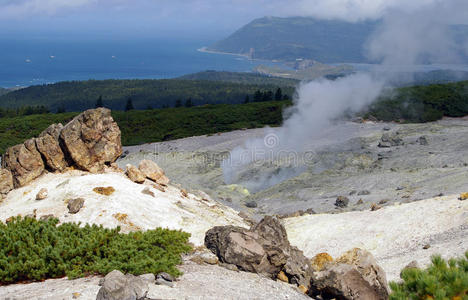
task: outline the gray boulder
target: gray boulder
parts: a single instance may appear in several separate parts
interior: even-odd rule
[[[378,147],[385,148],[395,147],[396,146],[400,146],[404,144],[403,140],[400,137],[398,133],[388,134],[390,133],[384,133],[381,138],[380,143],[379,141]]]
[[[312,269],[309,261],[299,249],[291,246],[288,240],[286,231],[284,227],[277,218],[267,216],[261,221],[249,230],[244,228],[232,226],[218,226],[211,229],[205,234],[205,245],[209,249],[216,255],[222,264],[230,264],[234,265],[241,270],[260,274],[275,279],[282,270],[288,278],[290,283],[294,283],[309,288],[312,275]]]
[[[125,275],[121,272],[116,269],[105,276],[104,280],[102,281],[102,285],[97,295],[96,300],[136,300],[145,299],[149,289],[147,281],[139,277],[129,274]]]
[[[344,196],[338,196],[335,202],[335,206],[340,208],[344,208],[348,206],[349,202],[349,198],[348,198]]]
[[[77,199],[72,199],[68,201],[67,207],[69,211],[70,214],[74,214],[78,213],[83,206],[85,201],[83,198],[75,198]]]
[[[332,263],[325,265],[325,269],[315,273],[309,291],[309,295],[313,297],[320,297],[323,299],[336,299],[355,300],[359,299],[380,300],[386,300],[389,296],[389,291],[385,273],[382,268],[378,266],[372,254],[362,249],[355,248],[347,252]]]

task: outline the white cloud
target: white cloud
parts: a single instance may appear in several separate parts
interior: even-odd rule
[[[17,18],[34,15],[53,15],[61,11],[66,10],[78,8],[93,3],[97,2],[97,0],[0,0],[0,18]]]

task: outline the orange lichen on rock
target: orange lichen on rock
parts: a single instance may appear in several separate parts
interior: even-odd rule
[[[321,271],[327,263],[329,263],[333,262],[333,258],[327,253],[319,253],[313,258],[311,260],[312,267],[317,271]]]
[[[112,187],[97,187],[93,189],[94,192],[103,195],[108,196],[112,195],[115,191],[116,190]]]
[[[467,200],[468,198],[468,193],[462,193],[459,198],[459,200]]]

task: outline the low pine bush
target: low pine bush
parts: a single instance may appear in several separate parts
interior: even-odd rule
[[[71,279],[93,274],[106,274],[115,269],[136,275],[147,273],[155,273],[166,272],[176,276],[180,275],[180,271],[176,267],[181,261],[181,254],[191,250],[188,240],[191,235],[184,232],[158,228],[143,232],[134,232],[127,234],[119,233],[120,228],[108,229],[95,225],[86,225],[80,228],[80,224],[66,223],[57,226],[59,219],[51,219],[47,221],[41,221],[31,218],[16,217],[6,224],[0,223],[0,284],[7,284],[26,281],[36,281],[67,276]]]
[[[468,252],[466,252],[464,257],[457,259],[451,259],[447,262],[439,256],[432,257],[432,263],[426,270],[416,269],[406,269],[402,271],[402,275],[403,283],[390,282],[390,286],[392,290],[390,297],[391,300],[415,299],[454,300],[468,300]]]

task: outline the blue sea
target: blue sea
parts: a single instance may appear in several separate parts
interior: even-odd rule
[[[250,72],[257,64],[273,64],[270,62],[254,61],[238,56],[200,52],[199,49],[212,43],[214,41],[192,40],[160,39],[111,40],[85,39],[77,40],[70,38],[53,39],[41,38],[29,39],[11,38],[0,40],[0,87],[10,87],[52,83],[60,81],[96,79],[153,79],[172,78],[191,73],[207,70]]]

